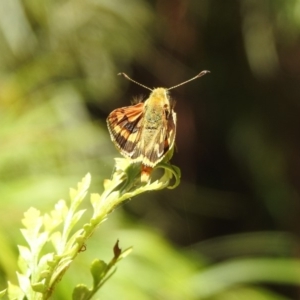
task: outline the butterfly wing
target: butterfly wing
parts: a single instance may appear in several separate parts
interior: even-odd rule
[[[146,140],[149,142],[145,145],[141,144],[139,148],[143,151],[142,155],[143,159],[142,160],[142,164],[146,166],[153,167],[162,160],[173,146],[174,144],[176,132],[176,113],[173,111],[171,111],[170,115],[164,119],[159,129],[154,131],[150,141],[147,139],[141,139],[142,144]]]
[[[107,119],[107,123],[111,138],[114,143],[121,153],[125,156],[130,158],[135,157],[135,158],[141,156],[138,155],[139,149],[138,145],[140,140],[144,110],[144,103],[138,103],[138,104],[131,106],[121,108],[117,109],[110,113]]]
[[[164,144],[164,148],[163,152],[165,156],[171,148],[173,148],[175,140],[176,132],[176,113],[173,111],[172,111],[169,118],[167,122],[167,127],[165,139]]]

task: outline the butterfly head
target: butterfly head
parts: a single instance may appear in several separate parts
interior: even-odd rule
[[[158,88],[154,88],[147,101],[149,105],[150,103],[154,105],[157,104],[162,105],[169,104],[169,93],[167,89],[165,88],[160,88],[162,87]]]

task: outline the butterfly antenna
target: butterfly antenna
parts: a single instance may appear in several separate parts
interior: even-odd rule
[[[132,79],[125,73],[121,72],[122,73],[118,73],[118,75],[122,75],[123,76],[127,79],[135,83],[136,84],[141,86],[151,91],[153,90],[148,87]]]
[[[179,84],[169,88],[167,89],[170,90],[176,88],[187,83],[203,76],[207,74],[207,73],[211,73],[209,72],[211,71],[205,70],[199,73],[199,74],[192,78]]]

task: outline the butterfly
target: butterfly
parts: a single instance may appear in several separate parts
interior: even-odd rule
[[[122,155],[130,159],[132,163],[141,163],[141,182],[147,182],[154,167],[165,158],[168,152],[174,147],[176,132],[176,114],[174,111],[174,104],[169,95],[169,90],[173,89],[202,76],[210,72],[205,70],[200,73],[191,79],[170,88],[162,88],[162,87],[151,89],[135,81],[123,72],[117,75],[122,75],[129,80],[151,91],[150,95],[144,102],[140,102],[134,105],[129,106],[116,109],[111,112],[107,119],[107,124],[111,139]]]

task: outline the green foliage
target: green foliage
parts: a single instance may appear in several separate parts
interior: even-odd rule
[[[114,248],[114,256],[112,260],[107,264],[103,261],[98,259],[94,260],[91,265],[91,272],[93,279],[93,285],[91,289],[87,289],[86,285],[81,284],[77,285],[73,292],[73,299],[87,300],[92,298],[93,296],[106,281],[113,275],[116,270],[114,267],[117,262],[128,255],[132,249],[130,248],[122,252],[118,245],[118,240]]]
[[[64,200],[59,200],[51,212],[43,214],[35,208],[30,208],[24,215],[22,222],[24,228],[20,230],[27,243],[27,246],[19,245],[18,273],[18,286],[9,282],[7,292],[9,299],[48,299],[53,294],[56,287],[76,257],[87,249],[86,243],[111,212],[124,201],[143,192],[175,187],[180,182],[180,172],[178,168],[165,162],[158,165],[156,169],[163,168],[163,174],[159,175],[157,179],[144,183],[140,183],[140,167],[136,164],[130,164],[130,160],[117,158],[114,173],[111,180],[105,180],[103,194],[91,194],[90,198],[93,210],[88,222],[84,223],[82,221],[86,209],[80,209],[90,187],[91,175],[87,175],[78,184],[77,189],[70,189],[70,203],[69,208]],[[292,259],[265,258],[249,259],[250,258],[232,260],[215,266],[208,266],[204,269],[193,263],[193,259],[189,262],[183,262],[181,257],[164,247],[159,247],[160,242],[156,241],[151,237],[144,234],[143,240],[150,242],[144,246],[149,258],[152,243],[156,245],[156,250],[153,254],[159,254],[159,264],[165,264],[165,270],[160,270],[161,266],[157,265],[158,272],[168,272],[173,274],[171,278],[181,279],[183,284],[177,286],[176,298],[173,290],[173,299],[217,299],[232,299],[237,296],[249,300],[254,294],[257,299],[282,299],[264,289],[250,288],[251,284],[258,282],[279,283],[284,283],[300,285],[299,262]],[[93,283],[91,287],[81,283],[76,285],[72,295],[74,300],[84,300],[91,299],[104,284],[116,272],[116,264],[130,253],[132,248],[122,251],[119,247],[118,240],[113,249],[114,255],[108,264],[100,259],[94,259],[90,267]],[[137,286],[147,278],[134,275],[135,281]],[[163,283],[164,288],[169,285],[174,287],[174,281]],[[156,276],[159,281],[161,275],[154,275],[152,282]],[[4,297],[6,290],[1,292],[0,297]],[[130,268],[126,268],[124,273],[129,272]],[[173,178],[176,182],[171,184]],[[183,265],[179,266],[181,260]]]
[[[24,214],[22,234],[29,246],[19,246],[19,269],[17,273],[19,286],[9,283],[8,290],[9,299],[47,299],[51,296],[57,284],[62,278],[72,262],[85,246],[87,239],[92,236],[97,227],[101,224],[114,209],[124,201],[136,195],[147,191],[156,190],[168,187],[173,176],[175,177],[176,181],[172,188],[179,184],[180,175],[179,168],[163,163],[157,166],[164,169],[163,175],[158,179],[143,185],[140,181],[140,166],[136,164],[131,164],[130,160],[118,158],[116,162],[115,171],[111,180],[106,180],[104,184],[104,190],[102,194],[91,194],[91,201],[93,213],[89,222],[81,225],[78,224],[86,210],[79,208],[87,194],[91,179],[89,174],[85,176],[76,189],[70,189],[70,204],[69,208],[64,200],[60,200],[51,212],[43,215],[36,208],[31,208]],[[90,290],[84,285],[77,286],[73,293],[73,299],[90,299],[114,272],[114,265],[131,251],[130,248],[124,251],[119,250],[118,243],[114,246],[114,258],[107,264],[101,260],[95,260],[90,267],[93,278],[93,286]],[[45,248],[50,241],[54,250],[45,253]]]

